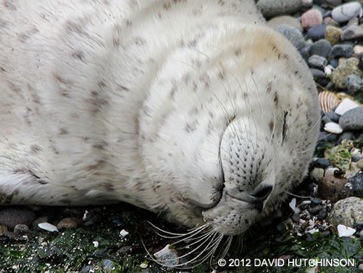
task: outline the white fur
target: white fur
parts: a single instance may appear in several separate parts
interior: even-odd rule
[[[268,29],[250,1],[228,0],[168,0],[128,1],[108,0],[100,1],[58,0],[14,1],[0,3],[0,204],[78,205],[125,201],[164,215],[170,220],[190,226],[202,224],[204,220],[213,222],[216,230],[222,233],[235,234],[243,232],[254,222],[257,212],[244,202],[230,199],[228,193],[242,187],[227,180],[222,193],[223,182],[229,175],[229,169],[238,168],[237,158],[227,159],[232,142],[244,147],[244,141],[251,144],[249,163],[255,164],[252,156],[259,148],[267,157],[262,162],[263,180],[248,182],[244,189],[247,193],[261,185],[272,185],[274,189],[266,206],[272,208],[283,191],[302,178],[311,155],[316,138],[319,111],[315,100],[316,92],[310,75],[295,49],[279,35]],[[289,129],[285,143],[281,138],[285,110],[289,113],[285,124]],[[278,105],[274,105],[274,93],[279,95]],[[269,127],[269,120],[273,120],[273,133]],[[272,92],[266,91],[272,81]],[[298,167],[291,165],[294,161],[299,163]]]

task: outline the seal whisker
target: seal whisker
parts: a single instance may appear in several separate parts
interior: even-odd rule
[[[164,238],[171,239],[176,239],[187,236],[200,233],[201,232],[209,227],[210,227],[210,223],[207,223],[201,226],[195,228],[189,229],[191,230],[185,233],[180,233],[172,232],[164,230],[159,227],[158,227],[149,221],[147,221],[152,227],[159,231],[160,232],[156,232],[159,236]]]

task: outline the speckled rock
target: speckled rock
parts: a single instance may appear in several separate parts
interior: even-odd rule
[[[312,55],[308,60],[308,62],[309,66],[314,68],[323,69],[328,63],[327,59],[323,57],[316,55]]]
[[[348,182],[352,184],[353,195],[357,197],[363,198],[363,173],[359,173],[348,179]]]
[[[277,29],[278,26],[283,25],[287,25],[295,28],[301,32],[303,31],[303,29],[299,21],[294,17],[286,15],[281,15],[283,16],[278,16],[271,19],[267,22],[269,26],[270,26],[275,29]]]
[[[280,15],[292,14],[298,11],[299,11],[302,6],[302,1],[300,0],[288,0],[290,1],[282,0],[259,0],[257,3],[257,7],[261,10],[262,14],[267,18],[269,18],[274,17]]]
[[[332,15],[333,19],[340,23],[349,21],[349,20],[362,14],[362,7],[360,3],[358,2],[352,2],[350,3],[346,3],[337,7],[332,10]]]
[[[30,225],[35,218],[35,213],[32,211],[24,209],[16,208],[6,208],[1,210],[0,211],[0,225],[4,225],[8,227],[10,229],[14,229],[14,227],[18,224]]]
[[[353,74],[352,75],[348,75],[345,79],[345,83],[347,90],[349,94],[353,95],[359,91],[360,90],[361,90],[363,82],[362,83],[362,78],[357,75]]]
[[[317,9],[312,9],[308,10],[301,15],[301,24],[303,28],[308,29],[312,27],[317,25],[321,25],[323,20],[322,15]]]
[[[338,201],[334,206],[332,210],[329,215],[329,218],[333,225],[342,224],[346,226],[351,227],[356,223],[363,223],[363,200],[357,197],[348,197],[348,198]]]
[[[341,35],[342,31],[340,28],[333,26],[329,25],[326,27],[325,38],[325,39],[329,41],[331,44],[332,45],[338,44],[341,40]]]
[[[347,59],[341,59],[339,62],[339,66],[333,71],[332,76],[332,81],[337,89],[346,89],[345,80],[348,75],[354,74],[360,77],[362,77],[363,76],[363,72],[359,69],[358,64],[359,66],[359,60],[356,58],[351,58]]]
[[[296,28],[286,25],[279,25],[281,26],[277,27],[277,31],[278,31],[286,37],[298,50],[302,49],[305,45],[306,43],[304,38],[300,31],[299,32]]]
[[[363,130],[363,106],[361,106],[348,111],[342,115],[339,121],[340,126],[345,130]]]

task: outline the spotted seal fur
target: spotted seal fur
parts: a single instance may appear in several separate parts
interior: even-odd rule
[[[222,235],[236,235],[244,232],[259,219],[280,204],[286,192],[299,183],[305,173],[317,139],[319,114],[316,88],[307,67],[295,49],[279,34],[268,27],[250,0],[153,0],[147,1],[127,0],[7,1],[0,3],[0,204],[65,205],[103,204],[124,201],[163,215],[167,220],[191,227],[204,226]]]

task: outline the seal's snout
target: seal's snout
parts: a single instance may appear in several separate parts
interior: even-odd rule
[[[269,196],[272,191],[273,187],[269,185],[259,189],[254,193],[250,194],[250,199],[249,203],[253,204],[254,207],[260,212],[262,212],[266,200]]]

